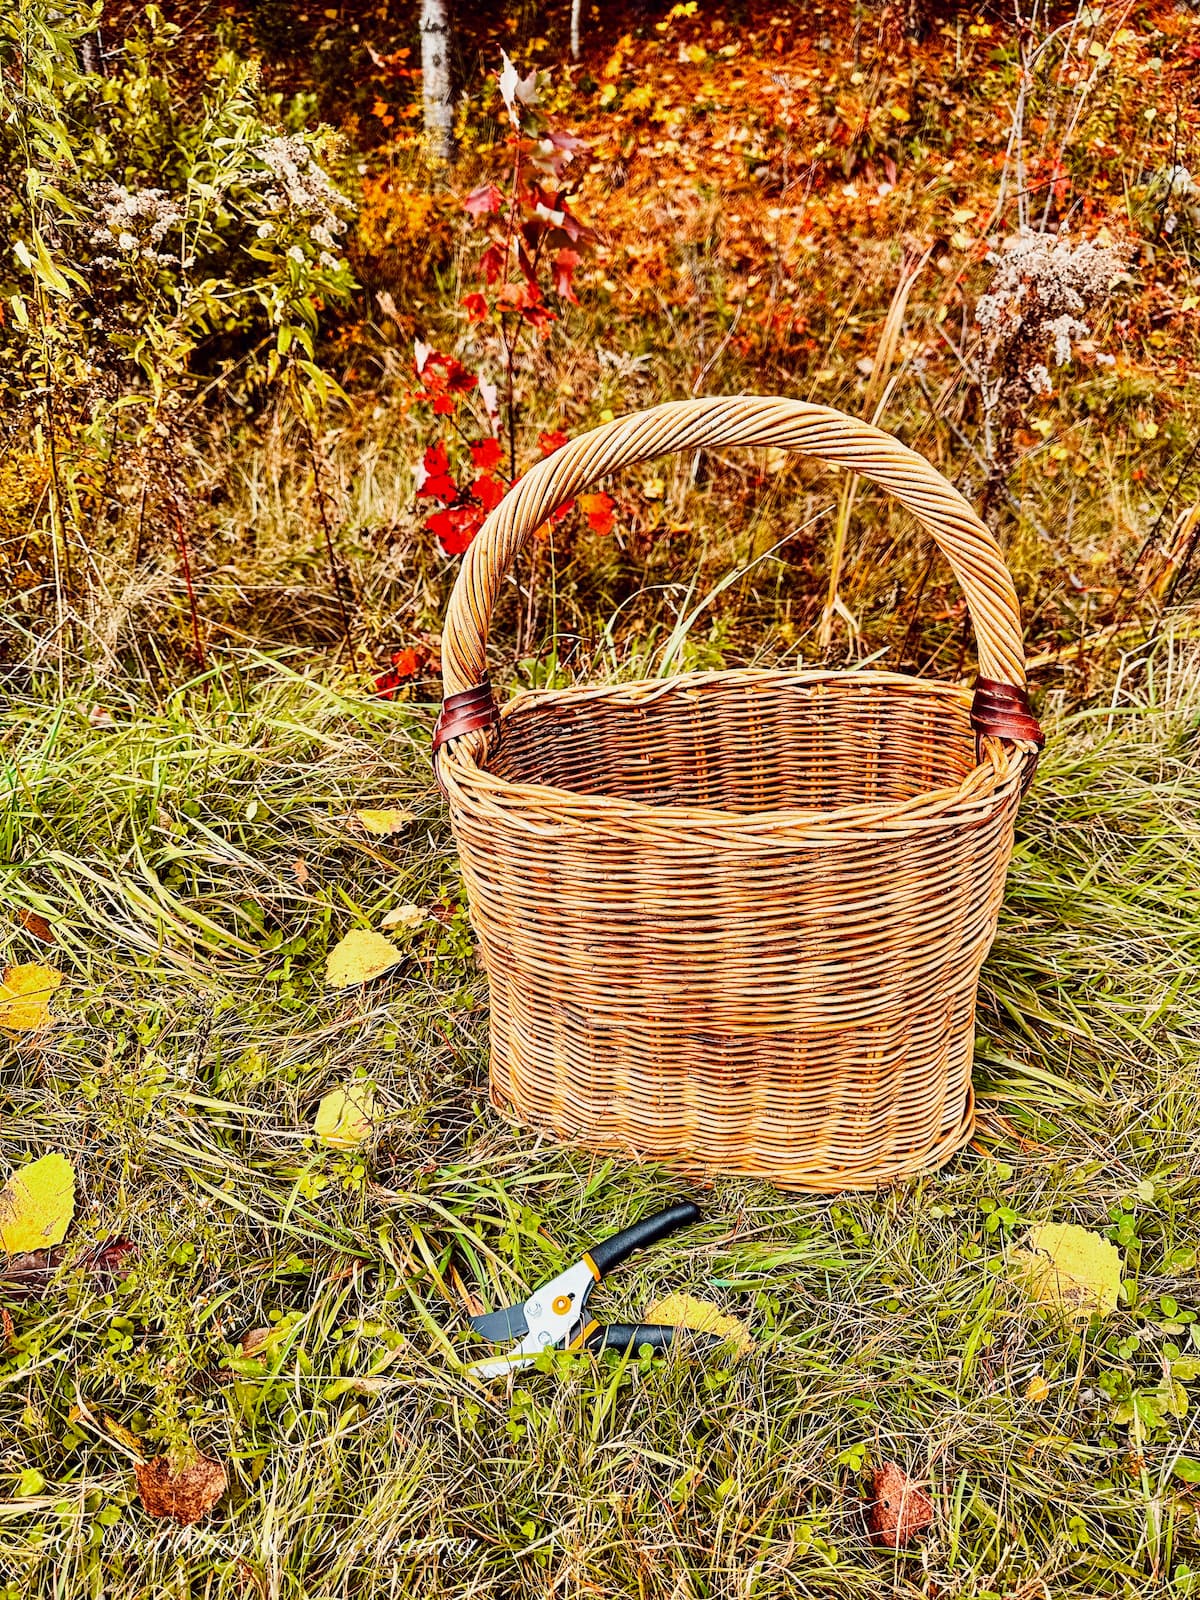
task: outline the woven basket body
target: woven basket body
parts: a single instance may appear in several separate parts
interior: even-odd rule
[[[533,470],[495,511],[467,554],[443,637],[447,697],[437,756],[490,984],[492,1097],[522,1120],[592,1148],[661,1160],[691,1173],[761,1176],[783,1187],[822,1190],[872,1186],[940,1164],[969,1136],[973,1117],[970,1077],[978,973],[995,931],[1019,798],[1035,763],[1039,735],[1022,697],[1023,668],[1015,596],[991,536],[932,468],[887,436],[827,409],[755,397],[664,406],[584,435]],[[733,671],[517,696],[494,723],[484,683],[483,647],[490,608],[517,547],[555,505],[621,463],[700,443],[783,443],[857,470],[891,487],[933,532],[968,591],[992,698],[982,708],[968,690],[894,674]]]

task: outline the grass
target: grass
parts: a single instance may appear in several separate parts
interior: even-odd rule
[[[112,726],[97,725],[88,702],[33,691],[4,710],[0,961],[52,960],[67,972],[55,1028],[3,1056],[0,1140],[6,1169],[50,1148],[72,1155],[81,1181],[77,1218],[53,1270],[0,1287],[13,1326],[0,1362],[0,1574],[10,1596],[663,1596],[1173,1596],[1194,1593],[1200,1550],[1189,1460],[1200,1455],[1187,1391],[1195,1348],[1200,1030],[1200,657],[1170,636],[1126,665],[1108,693],[1060,720],[1024,814],[1003,923],[982,987],[977,1074],[983,1109],[979,1140],[943,1173],[878,1195],[809,1200],[734,1181],[695,1191],[664,1172],[560,1149],[506,1124],[486,1106],[486,1001],[448,829],[426,762],[429,708],[367,700],[336,670],[248,652],[161,696],[102,690]],[[457,1373],[469,1293],[492,1305],[513,1299],[595,1238],[681,1193],[695,1193],[706,1224],[624,1267],[596,1296],[601,1316],[635,1318],[656,1294],[686,1288],[746,1318],[758,1344],[746,1360],[566,1358],[485,1393]],[[1109,1322],[1071,1331],[1035,1314],[1014,1282],[1009,1255],[1027,1223],[1052,1217],[1099,1228],[1125,1251],[1126,1301]],[[148,1520],[136,1501],[129,1446],[105,1428],[106,1417],[137,1434],[148,1454],[188,1439],[228,1464],[231,1488],[212,1517],[186,1532]],[[360,992],[332,994],[321,981],[327,947],[403,900],[439,905],[395,974]],[[890,1458],[930,1485],[938,1514],[928,1542],[896,1555],[871,1548],[861,1514],[864,1475]],[[382,1113],[368,1148],[339,1154],[314,1144],[311,1116],[324,1089],[355,1076],[375,1083]],[[355,807],[392,803],[419,814],[406,834],[373,840],[353,820]],[[119,1238],[134,1244],[123,1278],[96,1268],[95,1248]],[[20,925],[23,910],[53,923],[53,952]],[[271,1334],[250,1357],[240,1342],[254,1328]]]

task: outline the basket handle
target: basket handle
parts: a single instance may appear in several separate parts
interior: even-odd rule
[[[934,539],[964,591],[977,636],[980,669],[971,720],[979,738],[993,736],[1040,746],[1043,737],[1028,702],[1018,598],[995,539],[966,501],[928,461],[882,430],[829,407],[784,398],[737,396],[670,402],[616,420],[573,438],[526,473],[488,516],[465,555],[446,613],[441,643],[445,702],[434,734],[434,748],[499,720],[487,675],[486,648],[490,618],[505,579],[519,550],[555,509],[610,472],[669,452],[728,445],[787,448],[847,469],[882,486],[908,508]]]

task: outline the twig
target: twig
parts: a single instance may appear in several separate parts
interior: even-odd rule
[[[307,416],[300,407],[300,417],[307,445],[318,509],[336,600],[352,670],[358,672],[358,663],[352,635],[350,617],[342,586],[342,569],[336,554],[321,476],[314,434]]]
[[[194,647],[198,665],[202,671],[206,666],[206,659],[199,626],[197,602],[193,582],[189,552],[177,499],[173,492],[170,500],[171,514],[181,558],[183,573],[188,600]]]

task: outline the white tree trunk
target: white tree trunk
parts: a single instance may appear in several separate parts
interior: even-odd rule
[[[451,25],[448,0],[422,0],[421,30],[424,125],[429,156],[434,161],[445,165],[453,157],[453,96],[451,66]]]
[[[570,47],[572,59],[577,61],[580,56],[581,45],[580,38],[582,0],[572,0],[570,24]]]

